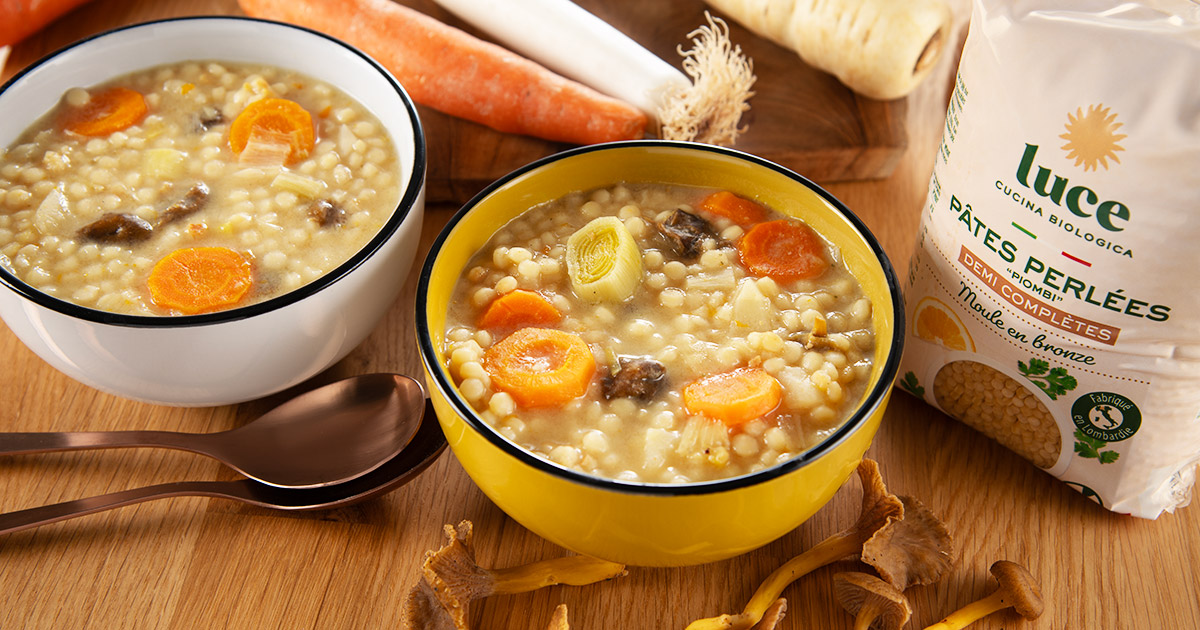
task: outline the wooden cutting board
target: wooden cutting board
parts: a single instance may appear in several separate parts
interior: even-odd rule
[[[755,35],[728,19],[731,39],[753,62],[757,80],[750,110],[742,119],[749,129],[733,147],[777,162],[819,182],[875,179],[889,176],[907,146],[905,99],[878,101],[856,95],[830,75],[807,66],[796,54]],[[532,160],[570,147],[566,145],[503,134],[426,109],[421,112],[430,142],[430,197],[458,200],[477,192],[483,185]],[[700,0],[575,0],[581,5],[676,67],[681,67],[678,47],[691,48],[688,33],[705,23],[706,4]],[[481,35],[429,0],[402,0],[407,4],[478,35]]]
[[[906,147],[906,100],[878,101],[857,96],[829,75],[809,67],[793,53],[756,36],[730,20],[730,37],[753,61],[757,80],[750,110],[742,119],[748,130],[734,147],[782,164],[820,183],[882,178],[890,174]],[[569,145],[502,133],[420,106],[429,151],[428,198],[431,202],[461,203],[494,180],[527,163],[570,147]],[[1,77],[5,79],[35,60],[41,51],[55,49],[92,34],[137,21],[198,14],[242,14],[235,0],[170,1],[138,0],[93,0],[15,47]],[[701,0],[575,0],[675,66],[681,66],[677,47],[691,48],[687,34],[706,22],[704,15],[707,5]],[[400,1],[446,22],[479,34],[430,0]]]

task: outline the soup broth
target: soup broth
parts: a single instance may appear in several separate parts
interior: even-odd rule
[[[778,464],[819,443],[846,421],[862,398],[873,368],[872,306],[833,246],[800,221],[727,192],[661,184],[622,184],[576,194],[531,208],[497,232],[473,259],[456,287],[447,320],[445,355],[461,395],[498,433],[536,455],[584,473],[633,482],[686,483],[738,476]]]
[[[382,125],[366,108],[333,86],[296,72],[273,67],[210,61],[184,63],[148,69],[93,87],[68,90],[56,107],[0,154],[0,265],[40,292],[89,308],[132,315],[170,315],[202,313],[261,302],[310,283],[349,259],[374,236],[397,208],[401,183],[397,153]]]

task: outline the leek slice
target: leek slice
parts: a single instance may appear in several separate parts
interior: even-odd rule
[[[33,223],[36,230],[43,235],[51,235],[66,221],[67,217],[71,214],[68,201],[60,188],[53,188],[39,205],[34,214]]]
[[[271,184],[272,189],[291,192],[303,198],[315,199],[322,193],[326,186],[325,182],[288,171],[281,171],[274,179]]]
[[[605,301],[622,301],[632,295],[642,278],[641,252],[632,236],[621,221],[615,217],[608,216],[595,219],[571,235],[567,242],[567,270],[575,293],[581,298],[595,303]]]
[[[145,151],[143,155],[143,170],[145,174],[158,179],[175,179],[181,177],[185,170],[186,154],[178,150],[166,148],[153,148]]]
[[[734,294],[732,300],[732,312],[734,324],[756,330],[765,330],[772,327],[771,317],[773,310],[771,299],[765,296],[758,287],[756,279],[751,278],[745,278]]]

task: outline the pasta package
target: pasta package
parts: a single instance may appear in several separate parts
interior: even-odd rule
[[[1110,510],[1151,519],[1188,503],[1200,456],[1200,234],[1200,4],[1187,0],[1162,0],[1134,3],[1115,0],[976,0],[922,217],[906,289],[908,331],[899,386],[1004,445]]]

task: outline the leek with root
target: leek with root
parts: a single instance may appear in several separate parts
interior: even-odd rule
[[[628,102],[659,123],[661,138],[731,146],[743,130],[739,125],[742,113],[747,110],[755,79],[751,62],[728,40],[728,27],[719,19],[708,16],[708,24],[688,33],[694,47],[683,54],[682,72],[623,33],[569,0],[435,0],[438,4],[515,51],[604,94]]]

